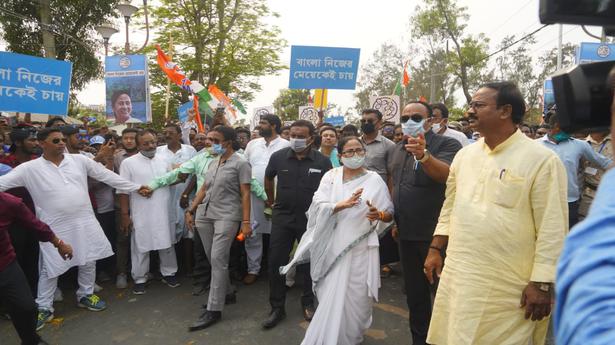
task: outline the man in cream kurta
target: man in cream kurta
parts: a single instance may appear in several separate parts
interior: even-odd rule
[[[524,104],[519,93],[520,102],[511,102],[516,105],[496,103],[497,92],[510,94],[517,89],[513,83],[490,83],[477,92],[471,104],[470,119],[474,118],[481,132],[487,136],[462,149],[453,160],[448,178],[446,196],[425,268],[429,280],[432,267],[429,260],[440,256],[438,250],[443,244],[438,239],[448,238],[447,256],[436,296],[427,342],[434,345],[455,344],[511,344],[526,345],[532,341],[535,345],[544,344],[549,319],[547,307],[555,278],[556,263],[567,231],[566,172],[557,155],[528,138],[512,125],[523,117],[524,110],[514,110]],[[530,319],[525,305],[529,306],[530,292],[535,296],[542,294],[540,300],[532,299],[531,306],[537,305],[542,310],[534,310]],[[496,135],[500,142],[492,148],[487,144],[491,138],[489,130],[500,131]],[[532,321],[535,315],[543,315],[535,317],[541,321]],[[513,115],[507,113],[512,107]]]
[[[147,281],[147,273],[149,269],[149,252],[155,250],[159,251],[160,261],[160,272],[165,280],[173,280],[178,268],[173,244],[175,239],[174,229],[170,229],[169,214],[170,210],[168,206],[171,195],[168,187],[159,188],[148,200],[137,193],[118,190],[118,194],[129,194],[130,202],[130,216],[133,226],[131,237],[131,246],[132,276],[135,283],[134,294],[144,293],[144,285]],[[169,167],[165,159],[156,154],[150,159],[143,154],[142,142],[139,145],[141,152],[124,160],[120,168],[120,176],[136,183],[147,184],[156,177],[164,175]],[[152,134],[138,135],[138,142],[150,139],[154,146],[154,138]]]

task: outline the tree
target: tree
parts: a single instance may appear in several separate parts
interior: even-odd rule
[[[159,5],[152,10],[153,24],[162,33],[156,40],[164,50],[168,50],[170,36],[176,48],[172,60],[183,68],[190,79],[199,81],[202,85],[215,84],[224,92],[244,101],[252,101],[254,93],[260,90],[259,77],[273,74],[285,67],[280,62],[279,53],[286,43],[280,36],[280,30],[274,26],[267,25],[264,21],[268,16],[278,16],[269,10],[264,0],[161,0]],[[150,82],[154,89],[162,90],[166,87],[167,81],[166,77],[155,64],[152,64]],[[188,101],[188,94],[174,85],[171,89],[174,105]],[[164,110],[164,91],[153,92],[152,98],[153,104],[161,104]]]
[[[357,87],[359,91],[355,93],[356,103],[355,108],[359,113],[362,109],[370,108],[369,96],[373,95],[392,95],[397,82],[400,78],[403,64],[403,54],[399,47],[389,43],[383,43],[380,47],[372,56],[368,63],[363,67],[359,73],[360,77],[357,83]]]
[[[310,91],[306,89],[281,89],[280,93],[273,103],[276,114],[284,121],[292,121],[298,119],[298,107],[307,105],[310,94]]]
[[[102,66],[95,54],[100,43],[94,32],[94,27],[103,23],[111,16],[115,16],[114,9],[118,0],[50,0],[48,7],[50,23],[46,28],[54,34],[53,47],[45,47],[43,43],[43,32],[44,26],[41,20],[41,13],[44,9],[36,0],[3,0],[0,11],[1,38],[7,43],[7,49],[13,52],[37,56],[45,56],[45,52],[56,50],[55,58],[59,60],[65,60],[73,62],[71,89],[75,91],[82,89],[89,81],[102,77]]]
[[[531,46],[535,43],[535,39],[531,37],[514,46],[502,53],[495,59],[496,65],[494,72],[496,79],[515,82],[520,89],[528,106],[529,110],[537,107],[539,102],[539,96],[544,80],[541,80],[536,72],[534,59],[530,55]],[[500,44],[499,49],[506,47],[516,40],[515,35],[505,37]]]
[[[485,74],[488,40],[484,34],[473,36],[465,33],[466,23],[468,19],[467,8],[458,6],[455,0],[425,0],[425,6],[418,6],[415,14],[411,19],[414,37],[420,37],[419,41],[423,41],[423,46],[428,47],[427,54],[434,56],[442,53],[449,68],[441,71],[444,76],[449,73],[453,75],[460,84],[467,102],[469,103],[471,99],[470,91],[478,86],[489,76]],[[452,51],[449,51],[448,41],[452,42]]]

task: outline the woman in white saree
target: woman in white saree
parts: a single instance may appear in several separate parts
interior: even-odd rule
[[[387,223],[392,221],[393,207],[387,187],[378,174],[364,169],[365,149],[362,143],[355,137],[348,137],[340,140],[338,146],[343,166],[329,171],[323,177],[309,209],[307,231],[303,236],[291,263],[281,268],[280,272],[285,275],[292,266],[309,260],[314,291],[319,301],[319,305],[303,340],[302,345],[352,345],[360,343],[372,320],[372,302],[378,299],[378,290],[380,286],[380,269],[378,245],[378,234],[387,228]]]

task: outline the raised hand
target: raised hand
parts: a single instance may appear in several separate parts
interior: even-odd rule
[[[412,137],[408,137],[406,146],[404,146],[406,151],[414,156],[418,160],[422,159],[425,153],[426,143],[425,138],[423,134],[419,134],[416,138]]]
[[[349,199],[342,201],[338,202],[335,207],[334,212],[338,212],[345,209],[353,207],[359,204],[360,200],[363,190],[363,188],[360,188],[352,194],[352,195]]]

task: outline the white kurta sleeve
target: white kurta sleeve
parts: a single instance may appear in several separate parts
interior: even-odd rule
[[[116,189],[130,192],[137,191],[140,187],[140,185],[136,184],[105,168],[103,165],[99,164],[93,160],[83,157],[76,156],[86,165],[87,172],[88,176],[106,184]]]
[[[132,171],[130,167],[130,161],[128,162],[124,162],[120,167],[119,175],[126,180],[131,181],[132,181]],[[130,190],[117,189],[115,194],[130,194]],[[124,164],[127,163],[129,164]]]
[[[16,168],[11,171],[7,174],[0,177],[0,191],[5,191],[14,188],[24,186],[25,181],[24,180],[25,169],[21,166],[17,166]]]

